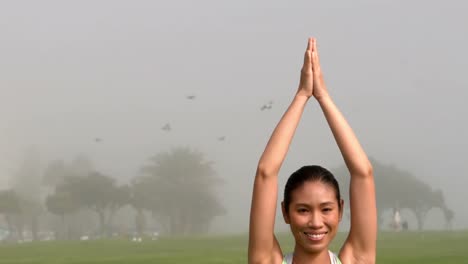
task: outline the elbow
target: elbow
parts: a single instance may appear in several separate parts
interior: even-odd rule
[[[262,164],[264,163],[259,163],[257,167],[257,171],[256,174],[258,177],[265,178],[275,177],[278,173],[279,170],[274,167],[275,166],[268,165]]]
[[[373,178],[373,168],[371,163],[370,162],[366,162],[368,163],[362,166],[358,167],[357,167],[352,170],[351,169],[351,174],[357,176],[364,178]]]
[[[372,165],[369,161],[368,164],[364,169],[364,175],[367,177],[373,177],[373,172],[374,174]]]
[[[373,178],[373,172],[374,174],[372,165],[369,161],[368,164],[364,169],[363,172],[365,177],[368,178]]]

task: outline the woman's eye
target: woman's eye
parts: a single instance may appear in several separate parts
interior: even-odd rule
[[[303,208],[299,209],[298,208],[298,212],[302,213],[307,212],[307,209]]]
[[[324,208],[323,211],[326,212],[332,211],[332,208]]]

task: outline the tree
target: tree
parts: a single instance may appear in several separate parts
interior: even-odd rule
[[[62,191],[61,192],[59,188],[54,194],[49,195],[46,199],[46,206],[48,211],[59,216],[60,216],[62,224],[62,232],[61,230],[62,237],[65,237],[65,232],[67,238],[70,239],[70,232],[66,232],[69,228],[66,223],[66,215],[70,214],[78,210],[79,206],[72,196],[69,192]]]
[[[66,177],[62,185],[56,187],[63,192],[68,193],[73,201],[81,208],[85,207],[96,212],[98,216],[100,226],[99,231],[101,235],[107,235],[110,229],[112,218],[116,211],[128,202],[130,194],[129,187],[125,186],[117,187],[114,179],[95,170],[84,177],[78,176],[72,176]]]
[[[41,189],[41,167],[39,151],[34,148],[29,148],[25,153],[17,171],[11,180],[13,188],[18,196],[20,202],[21,214],[17,215],[15,223],[17,224],[18,233],[21,238],[23,231],[23,223],[29,223],[30,229],[33,237],[36,241],[39,222],[39,217],[43,211],[41,203],[42,198]]]
[[[176,148],[168,152],[164,152],[154,156],[149,161],[142,169],[142,175],[134,180],[133,187],[133,204],[139,207],[145,208],[152,211],[153,215],[158,218],[160,223],[169,234],[179,234],[200,233],[208,231],[209,226],[214,217],[221,215],[225,212],[223,207],[216,196],[215,187],[223,181],[216,175],[211,162],[205,161],[204,157],[202,153],[188,148]]]
[[[16,194],[14,190],[1,190],[0,193],[0,214],[4,214],[3,215],[8,226],[8,231],[9,229],[10,234],[15,234],[15,227],[13,223],[13,219],[12,219],[15,215],[19,215],[21,213],[20,202],[19,196]],[[21,234],[17,235],[21,236]]]
[[[113,224],[113,220],[116,213],[119,209],[126,205],[130,203],[130,199],[131,191],[129,186],[128,185],[125,185],[121,186],[115,186],[109,190],[109,197],[108,216],[106,225],[107,227],[107,231],[110,232],[112,228]]]
[[[95,171],[92,161],[84,155],[79,155],[70,162],[66,162],[62,160],[55,160],[49,163],[45,169],[42,178],[42,182],[45,186],[54,187],[64,182],[65,178],[73,176],[81,177],[85,177],[91,173]]]
[[[138,177],[140,178],[133,179],[130,188],[130,193],[129,202],[131,206],[135,208],[136,212],[135,221],[135,228],[137,233],[141,237],[146,229],[146,218],[144,213],[145,209],[151,211],[157,210],[158,206],[154,206],[158,203],[157,197],[151,189],[155,183],[151,182],[151,178],[145,177]]]
[[[434,190],[426,183],[420,180],[407,171],[402,170],[392,165],[386,165],[381,163],[376,160],[371,158],[371,163],[373,164],[375,179],[377,204],[379,220],[380,225],[382,222],[382,215],[385,210],[396,208],[407,208],[414,212],[416,217],[419,231],[423,228],[424,222],[427,214],[431,208],[437,207],[442,209],[446,208],[443,194],[441,190]],[[343,197],[349,197],[349,178],[347,168],[343,166],[335,170],[335,174],[340,183]]]
[[[19,202],[21,212],[22,212],[20,221],[29,221],[28,225],[29,224],[33,240],[38,240],[39,223],[38,219],[41,214],[42,214],[44,210],[43,205],[41,200],[33,200],[29,198],[20,198]]]
[[[79,155],[69,162],[62,160],[55,160],[48,163],[42,174],[41,184],[49,188],[49,194],[46,199],[45,203],[48,211],[60,217],[62,225],[60,232],[56,229],[57,225],[54,225],[55,230],[58,235],[69,238],[73,236],[79,235],[79,229],[85,228],[89,228],[89,215],[91,212],[84,210],[85,206],[81,203],[79,191],[72,192],[71,189],[79,188],[82,179],[87,177],[94,169],[93,164],[90,159],[83,155]],[[73,218],[67,218],[69,214],[74,214]]]
[[[446,228],[450,230],[452,229],[453,225],[453,220],[455,215],[454,211],[448,208],[444,207],[443,209],[444,217],[446,221]]]

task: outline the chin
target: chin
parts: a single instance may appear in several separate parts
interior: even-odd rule
[[[328,250],[328,247],[329,243],[327,242],[328,243],[312,244],[307,244],[303,246],[305,246],[305,250],[309,253],[319,253],[325,250]]]

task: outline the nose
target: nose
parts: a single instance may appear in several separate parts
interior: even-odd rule
[[[310,217],[308,223],[308,227],[315,229],[318,229],[322,227],[323,225],[323,220],[320,213],[314,212],[310,214]]]

